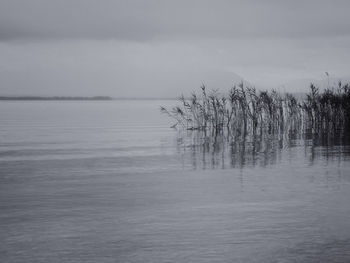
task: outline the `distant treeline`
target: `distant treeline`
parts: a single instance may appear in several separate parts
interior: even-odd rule
[[[172,127],[178,126],[188,130],[198,130],[215,134],[226,132],[232,135],[245,135],[249,134],[253,135],[272,134],[298,131],[314,133],[330,133],[334,134],[340,131],[349,131],[350,125],[350,85],[340,83],[335,87],[330,87],[321,92],[311,83],[310,90],[303,99],[298,99],[291,94],[281,94],[276,91],[258,91],[253,87],[245,86],[242,84],[235,86],[226,94],[221,94],[216,89],[207,93],[206,88],[203,86],[200,94],[193,93],[190,98],[180,97],[180,105],[176,106],[171,109],[161,107],[161,111],[167,114],[177,122]]]
[[[0,96],[0,100],[111,100],[114,98],[107,96],[102,96],[86,97],[74,96],[76,97],[58,96],[47,97],[37,96]]]

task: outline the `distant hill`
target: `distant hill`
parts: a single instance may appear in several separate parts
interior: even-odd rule
[[[321,90],[328,88],[337,87],[340,80],[343,83],[348,83],[350,82],[350,78],[348,77],[344,77],[342,78],[333,78],[313,79],[309,78],[292,80],[277,87],[276,89],[281,92],[300,93],[308,92],[310,87],[311,82],[313,84]]]

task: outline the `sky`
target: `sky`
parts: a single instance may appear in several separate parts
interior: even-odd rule
[[[304,88],[293,84],[325,79],[328,71],[332,79],[341,79],[350,77],[350,21],[349,17],[350,1],[324,0],[243,0],[88,0],[0,0],[0,95],[85,96],[106,95],[116,97],[172,97],[198,90],[203,83],[210,89],[226,90],[243,80],[260,88],[282,88],[288,91],[299,91]]]

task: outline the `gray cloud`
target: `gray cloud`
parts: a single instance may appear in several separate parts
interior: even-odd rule
[[[327,1],[321,0],[299,1],[263,1],[195,0],[179,0],[175,1],[167,0],[126,0],[122,1],[104,0],[62,0],[58,1],[48,0],[1,0],[0,5],[0,39],[33,38],[82,38],[101,39],[110,38],[141,41],[162,38],[235,38],[280,37],[302,38],[307,37],[341,36],[350,35],[350,20],[348,19],[349,1]]]

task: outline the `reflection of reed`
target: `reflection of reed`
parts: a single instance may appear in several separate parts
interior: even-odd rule
[[[228,137],[223,134],[213,137],[205,135],[203,131],[188,131],[184,133],[179,133],[179,138],[177,146],[178,152],[186,155],[189,159],[190,164],[196,169],[197,168],[205,169],[220,168],[224,169],[227,168],[259,165],[264,166],[276,163],[280,151],[284,146],[283,138],[264,138],[260,136],[245,136],[242,140]]]
[[[317,158],[325,160],[337,158],[347,158],[350,154],[350,147],[345,145],[350,145],[350,142],[344,133],[332,134],[312,134],[293,131],[290,130],[283,134],[272,135],[266,134],[262,135],[233,137],[225,133],[214,136],[209,136],[203,131],[183,131],[178,133],[177,146],[178,153],[183,154],[185,163],[194,169],[222,169],[252,167],[263,167],[277,164],[281,162],[284,154],[289,150],[298,149],[301,154],[304,151],[303,157],[308,164],[312,165]]]

